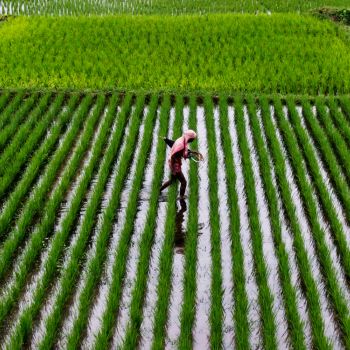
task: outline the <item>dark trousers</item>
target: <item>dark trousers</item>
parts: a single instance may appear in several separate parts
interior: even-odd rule
[[[180,173],[176,173],[176,175],[172,174],[171,175],[170,179],[163,184],[160,189],[160,191],[162,191],[173,183],[177,180],[179,180],[181,184],[180,191],[180,196],[184,196],[187,184],[187,182],[182,172],[178,172]]]

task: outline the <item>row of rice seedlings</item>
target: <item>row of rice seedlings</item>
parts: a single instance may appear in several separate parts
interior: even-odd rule
[[[131,148],[132,145],[134,152],[139,153],[135,169],[135,173],[131,182],[132,184],[129,191],[129,196],[126,208],[125,215],[127,219],[124,223],[119,235],[118,244],[114,251],[115,257],[113,263],[111,279],[108,292],[106,298],[106,303],[102,317],[101,316],[102,323],[96,339],[95,347],[104,347],[111,343],[121,303],[123,280],[126,272],[127,258],[129,250],[131,238],[134,228],[134,220],[138,211],[137,199],[142,183],[145,166],[153,135],[151,131],[154,127],[154,122],[156,118],[156,112],[158,101],[158,96],[154,94],[151,98],[149,109],[144,122],[144,136],[142,142],[136,149],[135,144],[136,139],[132,143],[129,138],[127,142]],[[103,245],[99,247],[99,256],[95,254],[95,259],[100,259],[98,266],[101,275],[104,260],[106,256],[107,249],[106,245],[108,241],[107,238],[112,226],[112,216],[110,215],[105,217],[105,221],[103,225],[102,238]],[[87,285],[87,291],[90,295],[93,291],[92,282],[96,283],[97,281],[91,273],[95,270],[90,264],[89,275],[90,285]],[[117,197],[117,201],[113,199],[107,208],[108,212],[112,212],[116,210],[120,196],[120,191]],[[131,154],[123,156],[121,161],[124,167],[129,163]],[[115,190],[121,189],[121,183],[116,182]],[[85,327],[87,317],[87,313],[83,319],[85,323],[79,323]],[[87,295],[83,295],[86,303],[90,299],[86,299]],[[70,335],[70,343],[75,340]],[[84,309],[80,308],[81,313]]]
[[[64,94],[59,94],[50,108],[47,113],[37,125],[35,129],[30,132],[26,131],[29,135],[24,143],[21,141],[10,143],[13,148],[13,154],[6,157],[0,157],[0,169],[2,161],[4,161],[4,167],[7,170],[2,171],[3,176],[1,177],[0,194],[0,198],[3,189],[9,189],[9,187],[17,177],[19,172],[23,166],[23,165],[28,159],[33,154],[41,147],[41,140],[46,133],[48,136],[51,131],[50,129],[58,122],[60,116],[61,116],[59,112],[62,106],[64,99]],[[5,156],[6,151],[2,154]],[[12,158],[12,162],[8,161]],[[45,143],[46,139],[42,142]]]
[[[66,125],[71,121],[72,123],[72,127],[74,130],[74,121],[80,120],[76,118],[71,120],[78,103],[79,97],[78,95],[73,95],[68,104],[66,112],[60,115],[58,121],[52,129],[50,135],[37,152],[33,156],[31,162],[24,172],[21,179],[17,184],[14,190],[13,190],[4,204],[0,213],[0,230],[4,235],[10,226],[11,222],[15,213],[19,208],[25,196],[30,191],[31,186],[39,171],[42,164],[44,163],[51,152],[59,151],[63,144],[56,151],[54,148],[61,135]],[[67,131],[65,137],[61,137],[61,141],[67,139],[71,141],[66,141],[68,147],[66,147],[67,151],[69,150],[69,146],[73,141],[75,136],[74,131]],[[3,195],[7,187],[2,187],[2,181],[0,184],[0,194]],[[50,160],[46,168],[50,167],[51,162]],[[72,135],[69,138],[68,135]],[[5,179],[4,182],[6,184]]]
[[[266,263],[264,259],[262,247],[262,237],[261,228],[258,217],[257,203],[254,180],[251,161],[249,157],[249,151],[248,144],[246,139],[243,115],[242,102],[237,98],[235,102],[235,110],[236,112],[235,119],[240,150],[242,158],[242,164],[245,186],[246,200],[249,212],[248,216],[251,234],[254,259],[254,264],[256,273],[257,283],[259,287],[259,302],[261,310],[261,316],[264,321],[261,326],[262,336],[262,340],[265,347],[271,349],[276,348],[276,327],[274,315],[272,310],[273,300],[267,281],[268,272],[266,267]]]
[[[313,277],[313,273],[309,263],[307,252],[305,248],[301,231],[291,191],[286,174],[287,174],[285,161],[272,121],[268,102],[266,98],[260,98],[261,114],[262,122],[267,141],[267,145],[269,149],[273,162],[279,193],[282,199],[283,205],[293,236],[293,247],[298,263],[301,282],[308,304],[308,308],[312,333],[313,344],[317,348],[330,348],[330,345],[325,335],[324,325],[321,312],[321,305],[316,283]]]
[[[159,134],[159,126],[160,106],[157,109],[157,120],[152,132],[152,143],[144,173],[144,179],[138,197],[138,209],[134,224],[134,231],[129,243],[130,248],[129,248],[123,285],[123,289],[120,304],[117,320],[116,322],[117,326],[114,331],[112,343],[112,347],[121,348],[130,319],[130,308],[132,296],[132,292],[135,287],[137,276],[137,266],[140,254],[140,243],[146,223],[148,224],[147,217],[147,213],[149,209],[149,201],[152,189],[151,188],[154,177],[154,170],[156,167],[156,154],[158,142],[163,142],[160,137],[166,134]],[[139,149],[135,151],[138,153]],[[160,177],[158,177],[159,182]]]
[[[1,126],[3,116],[2,112],[7,105],[8,105],[11,100],[12,97],[10,92],[8,91],[4,92],[3,92],[0,97],[0,124]]]
[[[221,263],[221,240],[219,208],[217,169],[218,160],[215,133],[215,130],[212,99],[210,97],[206,97],[204,102],[205,110],[205,118],[207,134],[208,154],[209,201],[210,213],[209,219],[210,223],[212,267],[211,290],[210,327],[210,344],[212,348],[221,348],[223,335],[223,319],[222,296],[223,293]]]
[[[95,147],[98,143],[96,137],[96,142],[93,143],[93,149],[97,149],[95,157],[91,157],[89,164],[85,169],[84,175],[79,187],[75,194],[74,200],[72,204],[71,210],[65,218],[63,230],[55,235],[48,250],[49,253],[42,257],[45,274],[40,275],[35,286],[31,294],[39,294],[36,289],[39,284],[42,289],[41,292],[46,293],[46,287],[50,280],[48,278],[57,272],[57,259],[61,252],[58,246],[52,243],[65,239],[70,232],[76,217],[78,210],[83,199],[97,162],[102,152],[102,145]],[[32,233],[33,239],[27,245],[25,251],[26,255],[22,258],[21,262],[22,272],[28,266],[32,266],[34,261],[32,256],[37,256],[35,252],[39,249],[37,245],[43,242],[48,234],[53,228],[58,207],[64,196],[71,182],[72,178],[72,174],[64,174],[66,176],[55,190],[50,200],[51,204],[47,209],[47,214],[43,220],[43,224],[36,230]],[[23,337],[27,337],[30,333],[29,329],[25,329],[23,325],[24,321],[32,316],[28,310],[38,310],[38,305],[39,304],[21,307],[25,309],[24,314],[20,313],[18,322],[15,326],[18,336],[17,344],[21,344]],[[105,104],[105,100],[104,96],[100,95],[97,101],[97,105],[93,115],[95,119],[100,117]],[[91,123],[87,129],[87,131],[84,135],[86,139],[85,144],[88,145],[95,131],[95,124]],[[81,165],[81,154],[77,148],[78,157],[74,154],[72,161]],[[110,124],[105,119],[101,123],[105,125],[107,131]],[[98,135],[102,137],[106,137],[106,130],[104,134],[99,132]],[[55,261],[56,257],[56,262],[50,266],[50,259]],[[61,186],[65,181],[66,178],[65,188]],[[35,303],[35,298],[29,301]],[[74,174],[77,168],[73,169]],[[51,249],[53,247],[58,249]]]
[[[319,121],[323,126],[324,132],[328,137],[329,143],[333,145],[331,156],[331,161],[332,167],[328,164],[329,170],[334,172],[339,173],[339,166],[340,166],[347,180],[348,185],[343,188],[343,186],[338,187],[337,178],[336,176],[334,180],[338,189],[339,195],[343,195],[344,189],[346,192],[345,198],[341,198],[347,208],[347,214],[350,217],[348,202],[349,198],[348,197],[350,182],[350,162],[348,156],[348,150],[349,146],[347,145],[341,132],[336,128],[332,119],[335,120],[340,119],[342,127],[347,128],[346,120],[338,108],[337,104],[334,99],[329,99],[328,103],[330,115],[326,110],[323,99],[317,97],[316,101],[317,115]],[[333,159],[335,159],[333,149],[335,150],[335,154],[339,160],[339,165],[335,167]],[[345,181],[341,176],[341,183]],[[321,143],[318,139],[317,143]],[[306,99],[304,104],[307,104]],[[324,136],[322,139],[327,139]],[[327,147],[329,150],[330,146]]]
[[[198,240],[198,166],[196,162],[190,162],[189,171],[189,193],[188,197],[189,207],[187,228],[185,242],[186,246],[184,251],[185,257],[185,261],[183,281],[183,302],[181,307],[180,320],[180,334],[178,340],[178,348],[184,350],[193,348],[193,333],[192,331],[194,326],[196,305],[196,292],[197,288],[196,277],[197,250]],[[189,104],[189,128],[196,131],[197,120],[196,116],[197,104],[195,96],[191,96]],[[198,149],[198,143],[196,139],[191,145],[194,149]]]
[[[309,102],[306,98],[302,100],[303,111],[302,112],[303,118],[311,136],[314,142],[318,147],[320,151],[320,156],[327,169],[327,172],[331,181],[337,191],[336,193],[339,198],[347,219],[350,223],[350,213],[348,212],[350,209],[350,194],[348,186],[342,173],[343,170],[345,176],[350,180],[350,174],[349,169],[346,168],[347,162],[350,166],[348,159],[344,156],[347,151],[347,147],[342,137],[333,125],[322,101],[318,100],[317,105],[317,117],[316,119],[313,113]],[[338,163],[336,155],[334,153],[334,148],[341,161]],[[320,123],[323,119],[324,128],[321,127]]]
[[[16,93],[14,97],[6,106],[7,107],[2,110],[2,112],[0,116],[0,130],[4,130],[3,129],[8,123],[19,108],[20,105],[23,101],[23,99],[25,95],[24,91],[20,92]]]
[[[197,254],[196,279],[197,287],[196,300],[195,317],[193,333],[193,342],[195,347],[206,348],[210,347],[210,322],[211,292],[211,276],[212,270],[211,266],[212,262],[211,251],[211,239],[209,218],[210,214],[208,184],[209,184],[208,171],[208,159],[207,154],[208,150],[207,141],[207,133],[205,119],[205,109],[202,103],[197,106],[197,134],[198,148],[204,157],[204,161],[199,164],[199,169],[198,174],[199,178],[198,197],[198,237]],[[205,169],[203,172],[201,169]]]
[[[10,121],[0,131],[0,154],[2,154],[8,145],[11,145],[11,140],[18,130],[18,126],[22,124],[25,120],[28,114],[33,108],[37,102],[40,96],[39,92],[30,95],[28,99],[22,102],[21,106],[15,112],[11,117]]]
[[[249,120],[255,147],[258,155],[259,171],[263,184],[268,206],[271,229],[273,239],[276,253],[278,257],[278,269],[285,309],[290,335],[290,341],[293,348],[304,349],[306,348],[303,332],[303,325],[298,312],[297,299],[297,292],[292,283],[291,273],[288,258],[288,254],[282,238],[282,228],[279,216],[279,210],[277,193],[273,184],[271,171],[267,164],[269,164],[269,157],[262,138],[261,133],[256,114],[256,106],[251,96],[248,100]]]
[[[163,349],[165,345],[165,329],[168,316],[168,308],[170,299],[173,256],[173,249],[175,226],[176,208],[177,186],[171,186],[168,192],[167,199],[168,203],[164,231],[164,242],[160,252],[158,268],[159,272],[157,288],[157,300],[155,308],[154,321],[153,338],[152,349]],[[177,95],[175,110],[175,118],[173,132],[173,137],[176,139],[181,132],[183,121],[183,113],[184,103],[182,95]]]
[[[98,283],[100,282],[104,260],[98,260],[106,258],[108,250],[106,246],[111,239],[113,229],[116,222],[116,211],[122,206],[123,196],[123,190],[129,192],[129,188],[127,188],[128,178],[133,177],[134,173],[133,167],[136,162],[137,152],[141,148],[139,143],[128,157],[133,156],[131,163],[126,163],[124,151],[129,145],[130,140],[129,135],[129,131],[131,127],[135,128],[135,118],[141,118],[149,107],[145,106],[142,113],[139,109],[143,107],[133,105],[131,112],[133,116],[128,124],[124,121],[125,125],[123,129],[115,131],[120,143],[118,151],[118,157],[113,160],[114,165],[110,172],[104,195],[101,201],[101,208],[94,231],[94,236],[89,245],[89,249],[86,254],[86,261],[83,268],[83,273],[80,277],[74,293],[73,301],[68,311],[69,316],[63,325],[63,330],[62,335],[59,340],[59,346],[66,346],[73,348],[80,346],[84,348],[84,344],[80,344],[85,335],[87,334],[93,338],[93,332],[87,333],[86,331],[89,326],[89,321],[92,319],[96,320],[93,314],[97,292]],[[138,130],[138,134],[137,138],[141,140],[144,127],[141,120],[141,125]],[[127,101],[130,105],[131,99],[131,95],[127,95]],[[124,107],[121,113],[122,120],[126,111]],[[112,200],[116,208],[109,209]],[[84,341],[90,346],[91,342],[85,337]],[[138,113],[135,117],[135,111],[138,107]],[[98,310],[102,315],[102,307]],[[128,173],[124,174],[126,168],[128,169]],[[120,129],[119,124],[115,129]],[[115,196],[112,194],[115,188]],[[102,241],[101,234],[104,240]]]
[[[43,333],[36,338],[34,346],[46,348],[48,346],[52,347],[55,342],[63,317],[60,311],[70,299],[81,267],[81,260],[85,251],[87,243],[95,225],[95,219],[114,159],[120,145],[121,135],[121,131],[114,128],[108,148],[105,152],[104,158],[97,175],[97,182],[91,185],[92,188],[87,197],[87,202],[86,207],[81,215],[80,221],[75,233],[70,242],[70,248],[64,260],[61,274],[49,299],[47,304],[45,317],[42,317],[40,329]],[[99,139],[104,139],[108,130],[115,117],[116,95],[114,95],[104,123],[101,128],[101,137],[97,138],[96,146],[93,151],[90,162],[78,187],[77,192],[80,195],[87,190],[87,186],[86,181],[90,182],[92,178],[92,169],[99,158],[103,149],[103,144]],[[48,261],[46,268],[55,266],[59,257],[56,253],[63,250],[65,241],[69,235],[65,233],[62,238],[58,233],[53,240],[51,250],[53,253],[48,256]],[[61,225],[62,232],[67,231],[68,219],[73,223],[80,205],[74,198],[71,203],[71,207]],[[124,130],[126,118],[130,109],[130,95],[125,102],[126,102],[121,119],[121,130]],[[86,173],[90,173],[90,177],[86,178]],[[47,279],[46,288],[50,285]],[[49,278],[50,274],[45,274]]]
[[[328,246],[325,241],[325,233],[318,220],[317,207],[313,197],[311,185],[307,180],[300,149],[298,147],[290,126],[284,116],[282,108],[281,101],[275,98],[274,103],[276,113],[275,114],[278,126],[281,131],[287,151],[291,161],[297,183],[300,190],[313,234],[315,238],[315,244],[317,248],[317,252],[321,266],[329,296],[333,305],[339,321],[339,325],[342,332],[342,339],[345,345],[350,341],[349,333],[350,331],[349,314],[346,302],[339,286],[333,266]]]
[[[346,121],[350,122],[350,101],[349,97],[343,96],[339,98],[339,103],[341,107],[341,109],[344,114],[344,115],[341,116],[341,122],[344,120],[348,120]]]
[[[320,171],[318,163],[313,150],[311,146],[309,138],[305,130],[301,125],[300,118],[296,111],[294,101],[289,98],[287,100],[289,114],[294,131],[300,146],[303,145],[302,149],[306,163],[307,164],[315,187],[322,206],[324,215],[329,223],[332,232],[334,236],[334,240],[342,262],[346,278],[350,281],[350,255],[349,248],[347,244],[343,228],[340,222],[328,190],[325,185]],[[326,157],[328,153],[324,153]],[[338,171],[338,177],[340,174]]]
[[[0,176],[6,175],[10,167],[4,166],[8,164],[10,159],[16,162],[15,156],[17,156],[20,149],[25,148],[30,139],[36,136],[36,130],[40,128],[39,125],[44,123],[49,116],[53,117],[48,113],[51,102],[52,104],[53,95],[50,91],[41,97],[36,106],[27,117],[25,121],[17,125],[17,129],[15,134],[11,141],[3,151],[0,157]],[[37,145],[36,141],[33,146]]]
[[[43,209],[49,205],[47,203],[45,207],[46,194],[51,187],[56,177],[57,171],[65,158],[71,146],[71,139],[74,139],[88,111],[92,101],[92,96],[88,95],[82,102],[74,122],[74,126],[70,131],[70,138],[65,140],[64,146],[55,155],[50,162],[50,164],[40,182],[36,187],[22,210],[14,228],[10,233],[3,244],[0,249],[0,279],[10,265],[9,263],[18,246],[26,237],[34,216],[39,213],[46,213]],[[67,188],[79,165],[80,158],[85,152],[89,142],[89,138],[83,138],[78,148],[74,161],[71,161],[69,165],[65,170],[65,176],[62,176],[62,185],[62,189]],[[87,126],[88,134],[92,135],[93,128],[99,117],[98,113],[95,113]],[[55,197],[60,196],[60,191],[56,189],[56,193]],[[58,204],[51,195],[51,202]],[[5,230],[0,232],[5,234]]]
[[[334,124],[343,137],[349,148],[350,146],[350,102],[348,98],[344,97],[340,99],[342,108],[347,118],[342,114],[344,113],[336,113],[331,112],[330,115]],[[330,106],[332,105],[331,103]]]
[[[249,346],[249,335],[248,310],[248,299],[245,284],[246,279],[244,265],[244,257],[242,243],[240,237],[240,220],[238,198],[236,188],[236,179],[237,175],[235,171],[234,161],[232,149],[232,142],[228,130],[230,130],[229,124],[227,99],[224,96],[220,101],[220,120],[221,142],[225,157],[225,169],[228,195],[227,199],[228,203],[230,224],[231,240],[231,254],[233,258],[232,267],[232,275],[234,288],[233,292],[234,302],[234,309],[232,310],[235,330],[235,346],[238,349],[247,349]]]
[[[231,248],[232,242],[231,238],[230,223],[228,203],[228,193],[226,181],[225,166],[225,156],[221,142],[220,117],[219,118],[220,108],[217,104],[214,109],[214,119],[216,139],[216,143],[218,159],[218,174],[217,178],[218,184],[219,211],[220,215],[220,229],[221,235],[220,239],[221,249],[221,258],[222,274],[223,278],[222,283],[223,287],[223,299],[222,303],[224,312],[223,315],[223,342],[222,347],[227,348],[232,347],[235,336],[234,333],[234,322],[233,317],[234,303],[234,299],[232,291],[234,290],[232,275],[232,261]]]
[[[77,167],[80,163],[81,155],[78,148],[77,156],[68,165],[65,172],[65,176],[53,195],[46,204],[44,210],[44,215],[40,223],[35,228],[30,237],[28,242],[13,271],[13,278],[6,291],[0,305],[1,322],[3,320],[14,305],[18,298],[22,289],[26,282],[27,277],[30,272],[32,267],[41,251],[42,243],[53,228],[57,209],[67,189],[73,175],[76,171]],[[82,150],[86,149],[90,138],[93,134],[95,122],[99,115],[99,111],[94,117],[87,120],[89,126],[86,128],[87,132],[84,135],[86,139],[85,143],[82,138]],[[104,101],[102,97],[100,109],[102,108]]]
[[[143,305],[147,303],[147,297],[146,292],[147,284],[156,273],[152,274],[152,255],[154,252],[155,243],[162,237],[157,237],[157,232],[163,237],[163,226],[159,219],[163,219],[160,214],[160,208],[166,204],[160,200],[159,188],[165,172],[168,168],[167,162],[165,162],[166,156],[166,146],[164,142],[158,142],[157,146],[155,166],[149,207],[147,214],[147,225],[144,227],[141,240],[139,244],[140,255],[137,265],[136,280],[131,294],[130,315],[130,320],[124,337],[123,348],[128,349],[136,348],[141,339],[142,333],[140,330],[142,325],[145,326],[144,322],[150,320],[151,316],[143,311]],[[172,123],[174,120],[174,113],[170,112],[170,95],[164,95],[160,113],[159,135],[165,135],[168,129],[168,137],[171,138]],[[156,301],[154,296],[153,302]],[[151,334],[143,334],[149,336]]]

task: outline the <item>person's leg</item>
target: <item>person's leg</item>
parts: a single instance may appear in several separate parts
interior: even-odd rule
[[[160,189],[160,193],[161,192],[173,183],[175,179],[174,175],[171,175],[170,179],[163,184]]]
[[[186,179],[185,178],[185,177],[182,172],[181,172],[177,174],[177,177],[181,184],[180,191],[180,195],[182,198],[185,194],[187,183]]]

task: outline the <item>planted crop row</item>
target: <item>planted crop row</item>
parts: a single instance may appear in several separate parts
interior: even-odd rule
[[[23,101],[24,95],[24,91],[17,93],[13,98],[7,105],[2,108],[4,108],[1,114],[0,123],[0,130],[2,130],[7,123]]]

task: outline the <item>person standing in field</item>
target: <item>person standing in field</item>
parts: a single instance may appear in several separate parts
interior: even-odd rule
[[[196,139],[197,135],[193,130],[187,130],[183,135],[175,141],[170,140],[164,137],[164,141],[171,147],[170,154],[168,159],[168,163],[171,171],[171,175],[170,179],[163,184],[160,189],[160,193],[161,192],[173,183],[179,180],[181,185],[180,190],[180,198],[181,200],[185,199],[185,194],[187,183],[186,179],[182,172],[182,158],[186,159],[190,157],[189,156],[188,143],[189,143]]]

